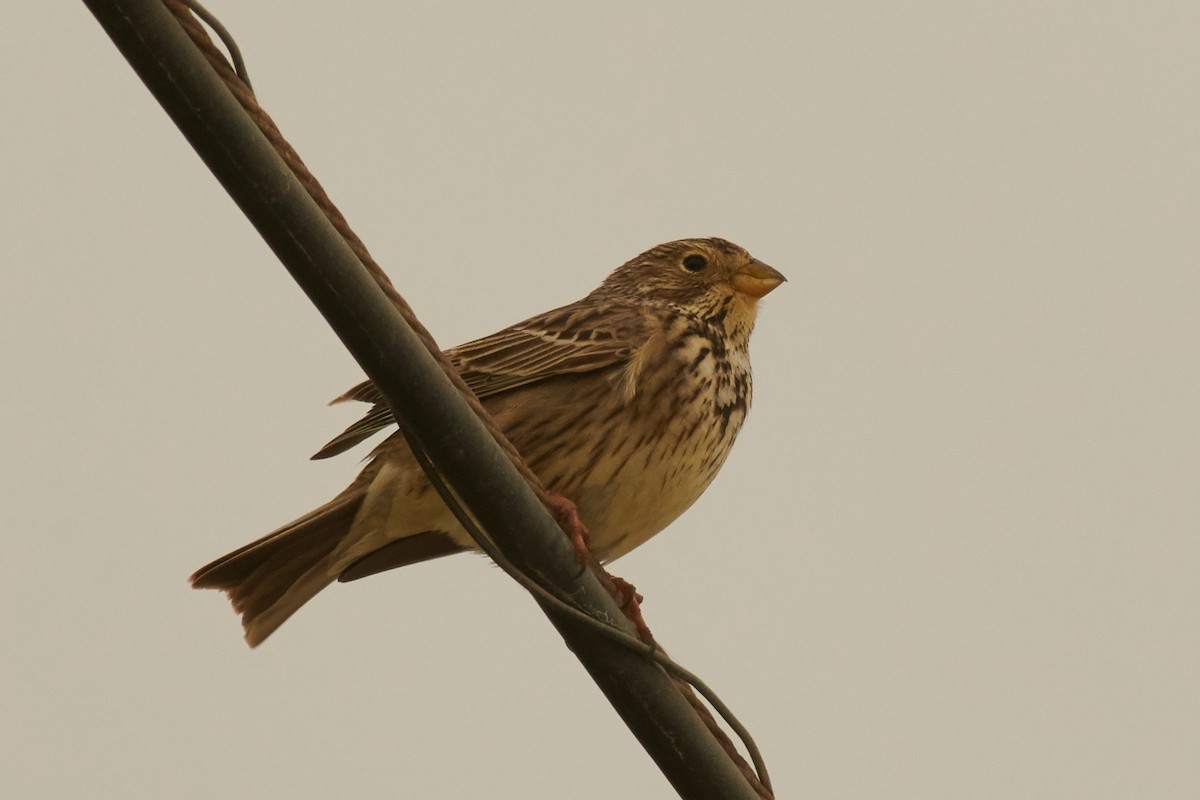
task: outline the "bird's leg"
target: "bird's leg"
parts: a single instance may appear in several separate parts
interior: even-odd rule
[[[577,562],[583,570],[591,560],[591,553],[589,547],[590,533],[579,517],[577,506],[573,502],[557,492],[551,490],[547,492],[546,502],[557,522],[567,535],[574,548]]]
[[[640,606],[644,599],[632,584],[622,578],[608,574],[616,590],[617,601],[628,618],[633,622],[641,639],[648,644],[656,646],[654,638],[640,610]]]
[[[653,636],[640,610],[640,605],[644,598],[631,583],[606,571],[599,563],[595,562],[589,548],[590,533],[579,516],[577,506],[559,492],[548,490],[546,500],[547,504],[560,526],[566,533],[575,550],[576,560],[582,573],[590,564],[594,564],[596,571],[611,582],[610,592],[622,610],[634,625],[640,638],[650,646],[657,646]]]

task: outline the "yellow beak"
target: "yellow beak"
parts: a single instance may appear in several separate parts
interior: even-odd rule
[[[732,286],[736,291],[757,299],[766,295],[787,280],[782,274],[773,268],[753,258],[748,265],[733,275],[731,279]]]

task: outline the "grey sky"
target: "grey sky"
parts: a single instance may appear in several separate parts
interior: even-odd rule
[[[648,621],[674,656],[712,683],[760,740],[781,798],[1193,798],[1200,794],[1200,499],[1200,148],[1194,3],[758,3],[209,3],[240,39],[261,99],[441,343],[451,346],[586,293],[615,266],[654,243],[684,236],[727,236],[790,277],[765,303],[753,343],[755,407],[728,465],[700,503],[668,530],[613,568],[645,592]],[[306,458],[359,411],[323,405],[361,377],[355,365],[80,4],[12,8],[0,36],[5,77],[0,315],[3,569],[0,585],[0,793],[9,798],[668,797],[671,790],[520,589],[478,557],[449,558],[325,592],[254,653],[222,597],[187,589],[191,570],[328,499],[357,471],[355,455],[313,464]]]

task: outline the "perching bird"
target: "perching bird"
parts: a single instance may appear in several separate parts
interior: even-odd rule
[[[786,278],[727,240],[710,238],[680,240],[656,246],[620,267],[585,298],[448,351],[449,358],[546,487],[574,502],[590,534],[590,551],[601,562],[613,561],[649,539],[685,511],[709,485],[726,459],[751,403],[751,372],[747,348],[759,300]],[[242,619],[248,644],[259,644],[312,597],[335,580],[351,580],[391,568],[477,548],[426,479],[402,435],[394,433],[377,447],[359,477],[333,500],[272,533],[201,568],[191,578],[193,587],[224,589]],[[374,402],[373,410],[313,456],[319,459],[340,453],[395,422],[377,390],[368,380],[337,399]]]

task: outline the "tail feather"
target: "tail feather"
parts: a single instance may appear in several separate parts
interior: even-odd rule
[[[241,614],[246,640],[252,647],[260,643],[309,600],[338,577],[334,567],[334,555],[350,528],[364,495],[358,492],[347,492],[328,504],[265,536],[202,567],[190,578],[194,588],[215,588],[226,592],[235,610]]]
[[[351,485],[333,500],[279,529],[216,560],[194,572],[190,580],[193,588],[224,590],[236,611],[241,615],[247,643],[256,647],[315,595],[336,580],[349,581],[389,569],[463,551],[444,531],[419,530],[408,532],[388,521],[393,499],[389,482],[384,479],[380,491],[373,491],[385,463],[375,458]],[[382,534],[384,528],[398,540],[389,542]],[[369,530],[351,531],[356,524]]]

